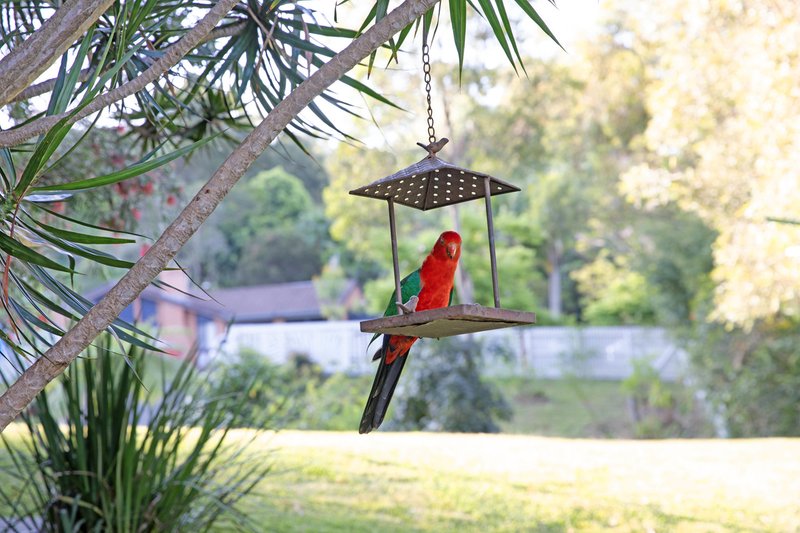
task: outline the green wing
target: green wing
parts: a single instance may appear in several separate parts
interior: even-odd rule
[[[419,270],[416,270],[401,280],[401,288],[402,302],[406,302],[413,296],[418,296],[421,289],[421,280]],[[392,295],[385,311],[384,316],[393,316],[398,314],[398,310],[396,304],[396,290],[392,290]],[[379,333],[375,333],[369,344],[371,345],[380,335]]]
[[[412,296],[419,295],[421,288],[421,280],[419,270],[416,270],[401,280],[401,301],[404,303],[408,301]],[[391,316],[399,314],[396,304],[397,300],[395,291],[393,289],[391,298],[384,313],[384,316]]]

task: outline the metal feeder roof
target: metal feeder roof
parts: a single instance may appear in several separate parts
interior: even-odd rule
[[[416,163],[389,176],[362,187],[350,191],[351,195],[384,200],[393,199],[394,203],[425,211],[463,202],[480,199],[485,196],[485,179],[490,178],[490,196],[520,191],[518,187],[489,175],[458,167],[435,156],[429,156]]]

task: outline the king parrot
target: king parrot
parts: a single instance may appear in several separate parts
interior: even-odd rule
[[[413,296],[417,298],[415,311],[420,311],[448,306],[452,301],[455,272],[461,252],[461,237],[455,231],[446,231],[439,237],[420,268],[404,278],[401,282],[401,303],[413,301]],[[384,334],[381,348],[375,353],[373,360],[380,359],[378,370],[360,423],[359,434],[367,433],[381,425],[411,347],[418,338],[406,336]],[[395,290],[383,316],[398,315],[397,298]],[[377,333],[372,340],[377,339]]]

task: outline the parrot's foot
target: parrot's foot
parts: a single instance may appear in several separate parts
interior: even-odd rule
[[[409,301],[404,304],[401,302],[396,302],[397,307],[401,310],[402,314],[410,314],[415,312],[419,299],[417,296],[412,296]]]

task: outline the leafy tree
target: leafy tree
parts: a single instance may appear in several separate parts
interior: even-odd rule
[[[540,181],[540,191],[531,206],[545,234],[550,310],[559,310],[559,285],[580,293],[573,284],[572,273],[598,256],[604,249],[620,251],[623,235],[629,234],[636,223],[636,216],[616,191],[619,176],[637,150],[638,140],[648,121],[640,88],[645,82],[645,73],[641,59],[636,52],[623,44],[620,28],[611,28],[607,33],[582,45],[583,60],[571,70],[565,84],[567,88],[564,101],[557,107],[557,113],[547,115],[545,143],[550,163],[548,171]],[[582,294],[582,301],[565,300],[564,308],[580,314],[582,306],[590,304]]]
[[[689,5],[671,1],[663,4],[646,30],[627,19],[628,41],[644,59],[646,74],[643,92],[650,117],[634,162],[622,177],[622,192],[643,214],[633,249],[646,259],[631,263],[654,287],[656,308],[664,321],[677,325],[692,357],[694,378],[715,410],[719,432],[734,435],[796,434],[798,422],[794,388],[799,377],[791,344],[797,333],[797,300],[792,296],[799,283],[793,251],[798,239],[794,226],[771,223],[769,217],[795,218],[800,182],[797,178],[797,136],[790,132],[798,111],[797,98],[788,88],[798,65],[795,49],[784,46],[798,30],[798,5],[788,2],[749,4],[723,1]]]
[[[657,313],[653,306],[653,301],[645,276],[628,268],[624,258],[611,259],[607,253],[603,253],[591,263],[578,271],[573,276],[581,292],[590,302],[584,310],[584,317],[590,324],[607,325],[632,324],[637,325],[654,324]]]
[[[369,201],[351,195],[347,192],[372,180],[391,174],[404,164],[393,154],[342,143],[338,146],[335,152],[326,159],[326,168],[331,178],[330,185],[323,190],[326,216],[332,221],[330,231],[333,239],[342,242],[345,248],[358,256],[360,260],[375,261],[384,264],[391,260],[391,248],[387,246],[388,222],[386,207],[381,202]],[[398,234],[404,237],[398,240],[402,271],[415,268],[412,263],[405,263],[408,259],[407,253],[413,251],[418,246],[406,237],[415,234],[424,224],[420,217],[403,216],[410,210],[399,207],[397,213]],[[441,217],[440,213],[434,210],[431,217]]]
[[[351,430],[358,425],[363,409],[363,389],[369,387],[368,376],[354,378],[341,373],[325,375],[320,368],[304,355],[296,353],[286,364],[278,365],[270,362],[268,357],[246,348],[230,360],[222,361],[213,374],[211,381],[212,397],[227,397],[239,395],[242,390],[248,391],[247,397],[242,400],[239,407],[242,416],[237,420],[242,426],[261,427],[267,422],[272,426],[320,430]]]
[[[499,432],[497,420],[510,420],[512,410],[499,390],[480,376],[481,357],[491,348],[470,336],[448,338],[421,347],[418,353],[411,356],[416,359],[407,371],[410,375],[399,386],[389,426],[401,429],[419,429],[456,432]]]
[[[712,407],[721,434],[734,437],[799,436],[800,432],[800,338],[797,322],[787,321],[778,326],[758,324],[747,333],[739,329],[730,330],[718,324],[708,323],[698,324],[689,344],[694,365],[694,375],[707,393],[707,400]]]
[[[648,359],[640,359],[633,362],[632,374],[621,383],[622,390],[627,394],[636,436],[642,438],[668,438],[692,436],[706,436],[711,434],[709,424],[701,417],[690,388],[674,383],[667,383],[662,380],[658,371]]]
[[[240,407],[241,416],[238,421],[241,426],[262,427],[267,424],[273,425],[282,425],[298,416],[308,379],[319,375],[319,370],[311,365],[283,366],[274,364],[265,356],[253,350],[244,349],[234,357],[221,363],[210,378],[211,396],[224,398],[232,396],[243,390],[249,391],[246,397],[242,399]]]
[[[563,286],[570,282],[568,266],[570,259],[574,259],[574,252],[581,230],[586,227],[589,216],[592,212],[592,196],[586,183],[560,173],[550,173],[543,176],[538,182],[529,207],[534,222],[543,234],[543,247],[544,269],[548,279],[547,290],[548,311],[555,318],[560,317],[564,309]],[[572,305],[570,310],[575,311],[577,306]]]
[[[115,318],[165,268],[255,160],[281,134],[299,142],[298,135],[340,133],[315,99],[320,95],[328,103],[347,111],[349,107],[327,90],[338,80],[383,102],[387,99],[346,74],[365,58],[371,68],[382,44],[394,59],[417,21],[426,39],[434,25],[436,0],[408,0],[390,12],[388,2],[378,0],[358,31],[327,24],[303,2],[222,0],[212,5],[170,1],[136,2],[93,0],[55,5],[45,1],[3,3],[0,7],[0,48],[6,53],[0,61],[0,107],[50,92],[49,108],[0,133],[0,176],[4,199],[1,212],[7,227],[0,235],[5,258],[4,307],[17,332],[42,337],[41,330],[61,338],[0,397],[0,427],[5,427],[53,379],[61,373],[98,334],[111,326],[118,336],[129,335]],[[99,244],[97,237],[87,243],[85,237],[42,226],[40,199],[30,194],[85,189],[121,182],[163,165],[210,141],[210,134],[232,127],[248,128],[259,122],[135,266],[86,247]],[[46,187],[38,180],[55,163],[54,155],[74,123],[113,106],[117,118],[127,125],[140,150],[139,162],[121,171]],[[127,273],[93,309],[52,272],[74,273],[76,257],[113,264]],[[479,8],[512,64],[520,61],[505,6],[481,1]],[[468,4],[467,0],[450,0],[451,24],[460,64],[464,58]],[[70,257],[65,266],[34,249],[31,234],[49,242],[46,246]],[[80,319],[68,333],[37,317],[53,313]],[[61,57],[59,73],[52,83],[31,84]],[[548,28],[527,0],[516,4],[548,34]],[[338,40],[349,45],[336,53],[327,43]],[[22,353],[26,348],[9,338],[5,340]],[[20,145],[40,135],[33,147]],[[104,236],[100,243],[116,242]]]
[[[258,174],[232,192],[228,201],[213,218],[227,243],[214,254],[212,267],[219,277],[208,279],[224,286],[246,285],[288,281],[307,280],[320,272],[324,258],[327,224],[316,214],[311,197],[299,179],[289,174],[280,167],[275,168]]]
[[[58,204],[59,212],[84,222],[115,230],[140,231],[151,226],[146,222],[152,221],[152,229],[156,229],[164,217],[160,216],[164,209],[176,203],[182,186],[173,179],[171,164],[109,186],[93,188],[74,195]],[[86,132],[71,131],[68,137],[69,143],[74,143],[74,150],[65,154],[40,180],[41,185],[55,185],[67,183],[77,177],[88,177],[94,175],[103,175],[119,171],[136,163],[139,155],[126,149],[124,145],[127,141],[125,128],[96,127]],[[80,134],[86,137],[79,143]]]
[[[244,285],[309,279],[320,271],[321,262],[331,253],[326,220],[321,205],[322,186],[328,179],[323,167],[295,145],[277,146],[261,155],[242,179],[242,185],[234,190],[226,201],[205,223],[203,231],[194,237],[179,253],[179,263],[190,271],[194,279],[221,286]],[[269,184],[251,185],[251,181],[264,172],[273,172],[292,177],[302,182],[302,187],[291,186],[295,201],[303,202],[303,213],[285,219],[281,211],[272,213],[267,205],[253,200],[267,191],[253,189]],[[175,171],[175,178],[184,184],[183,188],[190,190],[200,186],[195,178],[210,166],[217,166],[225,160],[224,146],[214,146],[197,154]],[[238,245],[231,241],[230,229],[240,237],[245,236]],[[229,218],[235,218],[242,224],[229,224]],[[240,261],[244,253],[249,257],[244,261]],[[243,187],[249,189],[247,194],[242,194]],[[305,202],[305,197],[310,197],[310,202]],[[314,145],[305,145],[310,150]]]
[[[324,266],[320,275],[313,278],[314,286],[323,316],[330,320],[345,320],[351,312],[360,313],[363,302],[354,302],[348,306],[343,305],[342,297],[351,282],[347,277],[337,258],[335,257]]]
[[[305,142],[299,146],[290,140],[279,138],[270,148],[259,155],[243,176],[242,180],[248,180],[265,171],[281,167],[289,174],[299,179],[315,204],[320,204],[323,188],[329,183],[329,178],[321,162],[324,156],[319,143]],[[220,166],[228,155],[232,143],[241,141],[244,133],[234,130],[231,139],[208,145],[201,151],[194,153],[191,158],[182,162],[178,172],[188,187],[200,186],[203,182],[202,177],[207,173],[207,169]]]
[[[694,214],[685,212],[673,206],[644,211],[637,227],[637,237],[630,240],[630,268],[644,277],[649,288],[650,304],[654,309],[659,324],[682,327],[695,322],[704,320],[708,312],[708,303],[713,290],[713,283],[710,276],[713,266],[711,246],[716,236],[715,232]]]
[[[798,232],[796,227],[769,222],[770,217],[794,219],[800,217],[799,138],[793,125],[798,123],[800,108],[794,87],[800,62],[794,43],[800,27],[800,6],[795,2],[753,3],[719,1],[695,4],[672,1],[665,3],[650,31],[638,35],[650,52],[647,66],[656,81],[646,86],[647,108],[653,115],[646,132],[647,158],[624,176],[625,191],[637,205],[649,206],[673,202],[698,215],[718,233],[714,243],[715,318],[749,328],[759,320],[774,320],[781,315],[796,317],[799,311],[796,290],[800,283],[797,255]]]

